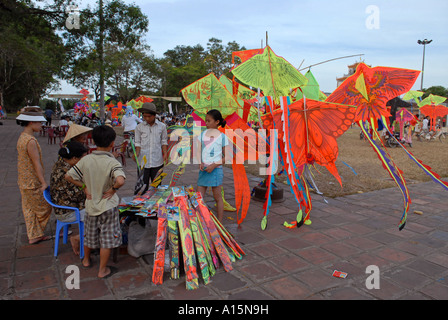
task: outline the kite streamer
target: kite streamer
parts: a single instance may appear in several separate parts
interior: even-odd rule
[[[444,181],[442,181],[440,175],[436,174],[438,173],[433,172],[431,167],[425,164],[420,160],[416,158],[415,157],[407,148],[405,148],[401,142],[397,140],[393,133],[392,134],[386,126],[390,136],[394,138],[399,145],[400,145],[407,154],[411,160],[412,160],[429,176],[430,176],[433,181],[439,184],[446,190],[448,190],[448,183]],[[385,120],[383,117],[383,122],[385,122]]]
[[[399,230],[403,229],[405,225],[409,208],[411,201],[409,193],[404,177],[402,176],[402,172],[395,164],[390,157],[386,151],[383,151],[381,147],[376,144],[373,138],[368,131],[366,127],[366,123],[362,121],[359,121],[359,125],[364,135],[367,139],[377,154],[383,165],[383,166],[397,185],[402,193],[404,205],[404,210],[399,225]],[[374,121],[377,120],[372,118],[371,123],[372,127],[374,127]]]
[[[235,193],[235,202],[237,218],[237,223],[241,224],[245,218],[250,204],[251,192],[245,169],[243,164],[239,164],[233,163],[232,165],[234,181]],[[240,213],[240,215],[237,214]]]

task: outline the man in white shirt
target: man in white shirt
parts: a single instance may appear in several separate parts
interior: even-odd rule
[[[168,141],[166,125],[156,119],[157,112],[156,107],[153,103],[144,103],[138,111],[142,113],[144,121],[135,127],[135,146],[136,154],[140,161],[145,154],[147,161],[144,170],[144,182],[146,186],[142,193],[146,192],[149,187],[150,181],[153,181],[158,171],[163,167],[164,163],[168,162]]]
[[[64,117],[63,116],[59,122],[59,126],[68,126],[68,123],[65,116]]]
[[[133,132],[139,123],[143,122],[142,121],[138,116],[133,113],[133,109],[131,106],[127,106],[126,110],[126,114],[123,116],[122,120],[122,124],[124,132],[125,133],[129,132]]]
[[[429,118],[428,116],[424,118],[422,122],[423,122],[422,129],[425,133],[429,132]]]

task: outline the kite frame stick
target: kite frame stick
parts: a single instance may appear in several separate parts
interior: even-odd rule
[[[363,56],[365,54],[357,54],[355,55],[345,56],[331,59],[320,62],[319,63],[308,66],[301,69],[298,69],[298,71],[302,71],[312,67],[315,66],[329,62],[341,59],[353,57],[359,56]]]

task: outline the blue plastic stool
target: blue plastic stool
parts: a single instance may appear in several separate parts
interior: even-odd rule
[[[63,230],[63,243],[66,244],[68,237],[68,226],[72,224],[79,224],[80,248],[80,258],[82,259],[84,256],[84,222],[80,218],[80,213],[78,208],[73,207],[69,207],[57,205],[52,202],[50,192],[50,187],[47,187],[43,193],[45,199],[52,207],[62,209],[71,210],[75,211],[76,216],[76,220],[72,222],[62,222],[57,219],[56,230],[55,241],[54,256],[56,257],[58,253],[59,239],[59,235],[62,228]]]

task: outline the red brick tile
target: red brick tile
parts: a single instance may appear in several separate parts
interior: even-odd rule
[[[358,248],[344,244],[343,242],[332,242],[334,243],[329,243],[322,246],[322,248],[335,255],[343,258],[351,256],[359,253],[360,251]]]
[[[259,255],[265,258],[276,256],[283,254],[287,251],[286,250],[281,248],[274,244],[269,242],[264,242],[266,243],[263,243],[251,246],[250,248]]]
[[[321,245],[334,241],[334,239],[326,235],[322,232],[309,232],[305,234],[301,237],[301,238],[310,243],[317,246]]]
[[[267,290],[277,295],[280,299],[289,300],[296,300],[303,299],[310,295],[311,291],[307,287],[306,285],[288,276],[263,284],[263,287]]]
[[[152,276],[140,271],[130,272],[124,274],[119,271],[119,272],[115,274],[108,280],[115,292],[138,289],[145,286],[150,286],[152,282]],[[168,278],[168,275],[165,276]]]
[[[372,300],[372,298],[366,293],[360,290],[353,287],[340,287],[342,288],[337,288],[333,290],[326,291],[324,294],[325,297],[332,300]]]
[[[239,268],[239,270],[245,274],[255,282],[262,281],[278,276],[284,273],[285,272],[283,272],[277,268],[265,262],[259,262],[254,264],[246,266]]]
[[[47,270],[35,272],[30,272],[19,275],[16,276],[15,281],[15,288],[17,291],[30,290],[34,290],[46,287],[54,286],[57,281],[54,270],[47,269]]]
[[[381,280],[384,276],[384,278],[393,282],[399,286],[410,289],[424,285],[431,281],[428,277],[420,273],[407,268],[395,268],[386,272],[381,274]]]
[[[375,251],[375,254],[384,259],[391,262],[400,263],[404,262],[412,258],[413,256],[405,252],[392,248],[387,248],[387,247]]]
[[[382,244],[376,241],[367,238],[359,237],[355,237],[344,240],[345,243],[363,250],[369,250],[377,248],[382,246]]]
[[[346,280],[338,278],[332,276],[332,272],[325,273],[324,271],[317,269],[309,269],[311,270],[306,270],[296,274],[294,274],[294,277],[306,284],[315,291],[320,291],[327,288],[343,284]]]
[[[304,269],[310,266],[310,264],[304,260],[295,255],[290,254],[288,255],[283,255],[271,258],[270,261],[277,266],[286,272],[289,273]]]
[[[446,300],[448,295],[448,286],[440,284],[441,283],[433,283],[421,289],[420,291],[424,294],[431,297],[432,298],[438,300]]]
[[[311,247],[313,248],[309,248],[303,249],[297,252],[297,255],[309,262],[313,264],[318,264],[327,263],[337,259],[337,257],[329,252],[317,247]]]
[[[425,260],[416,260],[406,265],[406,267],[418,272],[419,272],[431,277],[436,277],[441,276],[445,271],[446,273],[446,268],[436,264],[429,262]]]
[[[54,260],[53,256],[38,256],[34,257],[25,259],[17,259],[15,269],[18,274],[22,273],[45,270],[51,267],[52,267]]]
[[[292,250],[302,249],[303,248],[310,247],[312,244],[303,240],[302,240],[299,238],[290,237],[285,239],[284,239],[277,242],[278,244],[279,245],[287,249]]]
[[[34,290],[31,292],[22,293],[17,296],[17,299],[24,300],[60,300],[61,298],[61,293],[58,287],[53,287],[49,288],[39,289]]]
[[[82,279],[80,283],[80,289],[74,289],[68,290],[67,288],[67,293],[70,299],[79,300],[86,300],[97,299],[101,298],[106,297],[112,294],[108,288],[106,282],[104,282],[108,280],[99,279],[95,279],[91,280],[82,281]]]
[[[437,253],[433,253],[425,257],[425,259],[441,266],[448,268],[448,254],[447,254],[436,252]]]

